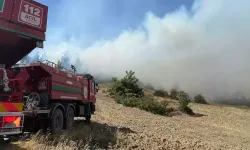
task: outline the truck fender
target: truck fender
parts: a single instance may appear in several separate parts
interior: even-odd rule
[[[50,112],[49,118],[52,119],[54,113],[57,108],[61,109],[64,115],[65,111],[65,108],[62,104],[58,103],[54,103],[49,105],[51,111]]]

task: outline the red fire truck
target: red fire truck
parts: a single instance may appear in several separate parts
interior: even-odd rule
[[[35,131],[42,128],[51,128],[52,133],[60,132],[63,129],[70,129],[74,124],[74,117],[85,117],[87,122],[91,120],[91,116],[95,111],[95,107],[96,99],[95,94],[97,93],[95,80],[93,76],[89,74],[79,75],[73,66],[71,70],[60,68],[54,63],[46,60],[42,62],[38,62],[21,65],[15,64],[35,48],[43,48],[43,43],[45,40],[45,34],[47,25],[48,7],[32,0],[0,0],[0,136],[4,136],[21,134],[24,131]]]

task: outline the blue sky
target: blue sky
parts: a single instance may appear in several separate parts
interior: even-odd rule
[[[75,43],[85,47],[89,46],[97,40],[101,39],[105,40],[114,38],[120,34],[124,30],[130,29],[134,29],[141,24],[144,19],[147,12],[151,12],[160,17],[162,17],[167,13],[178,9],[181,5],[185,5],[189,9],[194,0],[59,0],[55,1],[47,0],[41,0],[39,1],[49,7],[49,12],[48,29],[47,36],[48,40],[58,40],[51,37],[50,35],[54,34],[54,32],[61,32],[60,40],[70,41],[72,37],[82,39],[80,43]]]

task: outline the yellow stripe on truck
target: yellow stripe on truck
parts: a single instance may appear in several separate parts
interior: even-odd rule
[[[0,112],[22,112],[23,110],[23,104],[21,103],[16,103],[4,102],[0,102]]]
[[[22,112],[23,110],[23,103],[13,103],[15,107],[16,107],[19,112]]]
[[[1,104],[0,102],[0,112],[8,112],[6,108],[2,105]]]

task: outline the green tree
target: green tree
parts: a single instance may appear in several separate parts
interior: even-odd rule
[[[208,103],[205,99],[205,97],[200,94],[196,95],[194,98],[194,102],[197,103],[204,104],[208,104]]]
[[[154,92],[154,96],[165,97],[169,96],[168,95],[167,91],[166,91],[162,89],[158,90],[155,90]]]
[[[131,71],[126,71],[126,75],[123,78],[119,79],[115,77],[112,78],[113,82],[109,88],[108,91],[112,98],[113,97],[116,102],[128,107],[136,107],[143,110],[156,114],[165,115],[169,113],[170,112],[167,108],[168,103],[164,101],[165,102],[160,102],[156,100],[155,100],[153,96],[145,95],[144,94],[143,89],[139,86],[138,82],[139,80],[135,77],[135,72]]]
[[[175,99],[176,100],[177,99],[177,95],[178,91],[175,89],[171,89],[170,94],[171,95],[169,95],[171,99]]]
[[[186,92],[182,91],[180,91],[179,93],[178,91],[177,98],[179,101],[179,108],[181,112],[188,114],[193,114],[193,113],[192,109],[188,107],[188,103],[189,104],[191,100],[189,96]]]
[[[133,96],[134,97],[140,97],[144,96],[143,89],[139,87],[138,82],[140,80],[135,77],[135,72],[131,71],[126,71],[126,75],[122,78],[119,81],[118,79],[114,77],[112,78],[113,82],[109,90],[110,95],[128,96],[129,97]]]

